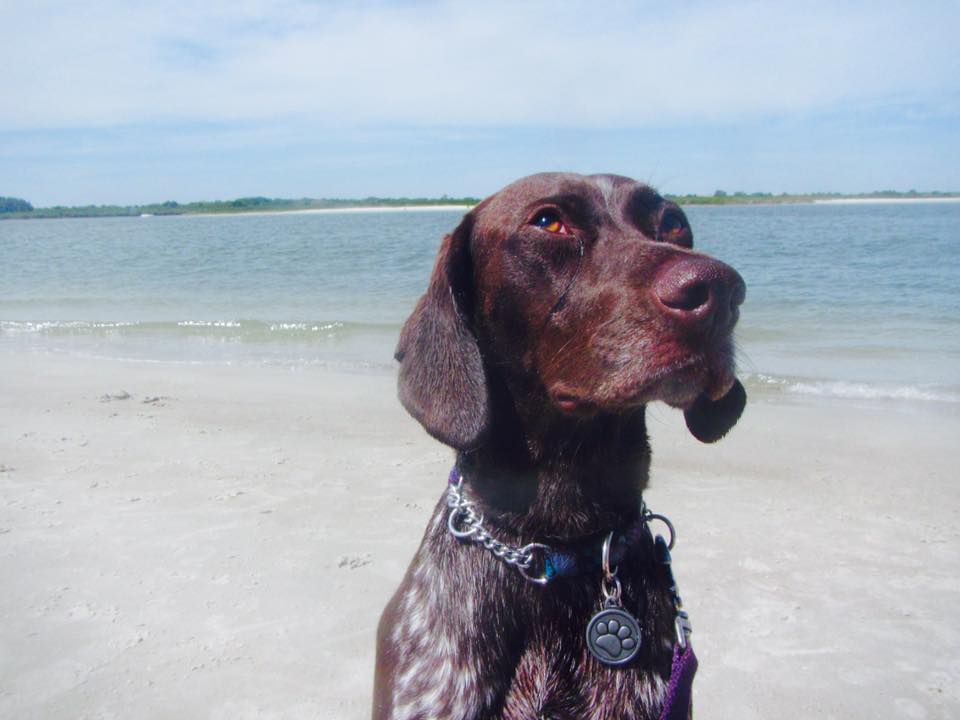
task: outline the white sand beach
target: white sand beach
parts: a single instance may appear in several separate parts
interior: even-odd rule
[[[874,198],[870,197],[862,198],[840,198],[818,199],[812,201],[816,204],[864,205],[875,204],[915,204],[938,203],[955,203],[960,202],[960,196],[947,196],[943,197],[894,197],[886,198],[880,197]]]
[[[452,454],[432,440],[398,407],[392,376],[90,359],[24,352],[0,355],[0,664],[0,718],[367,718],[376,627],[380,610],[400,578],[445,481]],[[696,718],[947,718],[960,716],[960,625],[954,613],[960,599],[960,494],[956,466],[960,419],[951,405],[792,399],[754,401],[730,437],[716,446],[701,446],[685,433],[680,413],[658,405],[648,411],[655,456],[649,504],[672,519],[680,532],[674,566],[692,619],[701,668],[695,687]]]
[[[431,205],[370,206],[313,208],[285,210],[244,211],[220,213],[190,213],[189,215],[195,217],[207,217],[242,216],[257,217],[277,215],[305,215],[385,213],[400,212],[430,212],[447,211],[464,213],[472,209],[473,205],[457,205],[433,204]],[[139,217],[157,217],[149,214]]]

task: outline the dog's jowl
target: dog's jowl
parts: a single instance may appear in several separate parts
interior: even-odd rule
[[[415,557],[379,625],[373,716],[375,720],[446,718],[686,718],[694,667],[689,623],[673,579],[669,553],[674,531],[642,503],[651,459],[643,412],[656,399],[682,410],[691,433],[705,443],[718,440],[738,421],[746,395],[735,375],[733,336],[746,285],[734,269],[693,249],[693,233],[682,210],[645,185],[614,175],[541,174],[522,179],[478,204],[442,242],[428,288],[403,327],[397,350],[400,401],[427,432],[456,451],[455,464]]]

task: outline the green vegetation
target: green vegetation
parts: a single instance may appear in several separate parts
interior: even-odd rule
[[[0,219],[19,218],[109,217],[118,216],[209,214],[231,214],[253,212],[275,212],[318,209],[344,209],[366,207],[386,208],[407,206],[460,205],[472,206],[479,202],[478,198],[470,197],[450,198],[445,195],[439,198],[392,198],[370,197],[358,199],[311,198],[291,199],[256,197],[247,197],[224,201],[205,201],[182,204],[172,200],[154,204],[125,206],[111,205],[34,208],[27,200],[11,197],[0,197]],[[718,190],[712,195],[666,195],[679,205],[705,205],[801,203],[838,199],[907,199],[960,197],[960,192],[920,192],[913,190],[902,192],[886,190],[863,194],[821,193],[795,194],[749,193]]]
[[[25,212],[30,213],[34,208],[30,203],[20,198],[8,197],[4,197],[0,196],[0,214],[8,213]]]
[[[24,201],[26,208],[0,210],[0,218],[48,218],[204,214],[232,214],[250,212],[307,210],[314,209],[343,209],[363,207],[386,207],[452,205],[475,205],[480,199],[470,197],[454,198],[444,196],[440,198],[388,198],[370,197],[359,199],[287,199],[260,197],[248,197],[227,201],[206,201],[181,204],[175,201],[150,204],[125,206],[109,205],[67,207],[59,206],[35,209]],[[0,198],[0,200],[16,200],[12,198]]]
[[[740,191],[729,193],[723,190],[718,190],[712,195],[669,195],[665,196],[680,205],[711,205],[808,203],[825,200],[856,199],[868,200],[873,199],[902,199],[945,198],[960,197],[960,193],[935,191],[931,192],[919,192],[915,190],[904,192],[885,190],[860,194],[830,193],[778,194],[757,192],[747,193]]]

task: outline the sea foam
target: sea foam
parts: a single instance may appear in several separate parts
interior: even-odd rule
[[[846,399],[873,400],[898,400],[947,403],[960,403],[960,392],[950,388],[832,380],[801,379],[778,377],[759,373],[746,376],[747,382],[761,391],[773,389],[782,392],[793,394]]]

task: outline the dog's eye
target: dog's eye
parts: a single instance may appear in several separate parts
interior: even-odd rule
[[[558,211],[549,209],[538,212],[530,224],[540,228],[548,232],[558,234],[567,234],[568,230],[564,224]]]
[[[661,224],[661,233],[665,235],[675,235],[681,232],[685,229],[685,225],[680,217],[671,213],[665,216]]]
[[[664,242],[670,242],[688,246],[691,244],[691,238],[689,226],[682,214],[678,211],[668,209],[663,215],[660,221],[657,235],[657,239]]]

